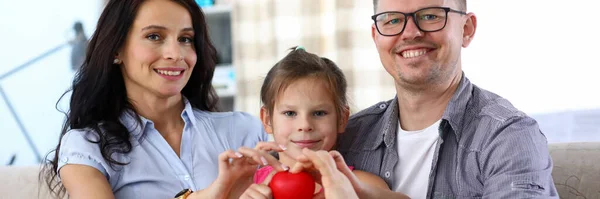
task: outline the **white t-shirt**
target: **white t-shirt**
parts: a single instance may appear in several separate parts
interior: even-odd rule
[[[426,198],[427,190],[433,157],[439,136],[439,132],[438,131],[441,119],[432,125],[424,129],[416,131],[408,131],[402,130],[399,122],[398,127],[398,131],[396,144],[399,156],[399,160],[394,169],[394,181],[393,190],[397,192],[401,192],[414,199]]]

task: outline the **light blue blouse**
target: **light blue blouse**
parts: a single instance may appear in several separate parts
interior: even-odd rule
[[[60,148],[58,169],[67,164],[77,164],[86,165],[96,168],[106,176],[116,198],[151,198],[164,199],[171,198],[182,189],[187,188],[194,190],[204,189],[214,181],[218,174],[218,155],[222,152],[229,149],[236,150],[242,146],[253,148],[259,141],[267,141],[268,137],[258,119],[246,113],[234,112],[215,113],[193,109],[185,99],[185,108],[181,115],[185,123],[181,144],[180,158],[176,154],[155,128],[153,122],[142,117],[141,129],[130,111],[125,112],[120,118],[129,130],[131,134],[133,147],[131,153],[124,155],[112,155],[115,159],[129,164],[112,168],[101,156],[98,144],[90,143],[87,139],[95,140],[99,139],[89,130],[77,129],[67,132],[63,138]]]

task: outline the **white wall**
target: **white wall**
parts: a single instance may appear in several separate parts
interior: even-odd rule
[[[469,78],[479,86],[492,91],[508,99],[518,108],[529,114],[538,114],[564,111],[600,108],[600,77],[600,65],[598,61],[600,41],[600,24],[598,15],[599,1],[580,0],[563,1],[555,0],[516,0],[486,1],[468,1],[468,10],[474,12],[478,17],[478,29],[472,45],[463,50],[463,68]]]
[[[35,57],[69,40],[72,35],[72,27],[74,22],[78,20],[83,23],[85,31],[89,37],[94,29],[103,4],[101,0],[36,0],[24,1],[0,0],[0,41],[0,76]],[[55,104],[61,95],[69,86],[73,76],[70,66],[70,56],[71,50],[67,47],[33,64],[12,76],[0,81],[1,85],[26,129],[33,138],[40,154],[44,155],[56,145],[61,126],[64,116],[55,109]],[[36,160],[8,108],[4,99],[0,98],[0,150],[0,165],[6,164],[12,154],[18,154],[15,164],[22,165],[35,164]],[[68,95],[63,102],[68,102]]]

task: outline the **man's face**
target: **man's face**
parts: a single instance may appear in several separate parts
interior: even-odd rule
[[[461,73],[460,60],[461,47],[466,47],[470,42],[475,31],[476,23],[475,16],[471,13],[464,15],[457,13],[449,12],[447,16],[447,22],[444,28],[435,32],[426,32],[420,31],[412,17],[406,18],[406,25],[401,34],[393,36],[384,36],[379,34],[374,23],[372,27],[372,36],[378,50],[383,65],[388,73],[395,79],[396,83],[402,86],[407,86],[418,87],[423,85],[438,84],[446,82]],[[448,7],[455,10],[459,10],[455,0],[380,0],[375,13],[380,13],[388,11],[396,11],[406,13],[411,13],[423,8],[432,7]]]

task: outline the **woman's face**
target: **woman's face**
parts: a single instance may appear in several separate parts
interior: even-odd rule
[[[122,60],[121,69],[123,74],[128,96],[150,95],[162,98],[166,98],[174,96],[179,96],[189,79],[197,60],[197,55],[194,46],[194,31],[191,17],[187,9],[173,1],[167,0],[148,0],[141,5],[123,47],[119,51],[117,58]]]

